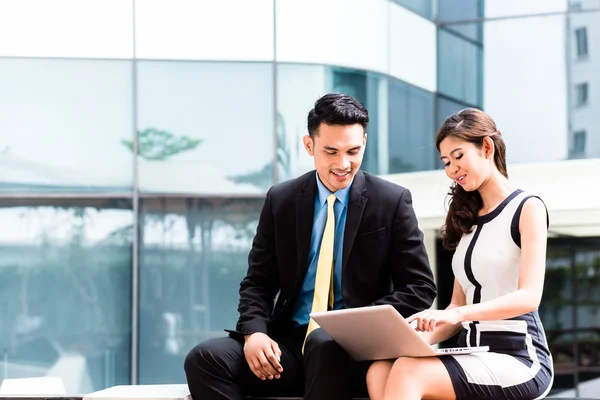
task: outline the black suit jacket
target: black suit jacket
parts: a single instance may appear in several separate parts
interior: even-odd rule
[[[345,308],[385,304],[390,304],[406,317],[431,306],[436,294],[436,290],[423,241],[423,235],[418,226],[409,190],[359,170],[351,187],[343,245],[342,272],[342,297]],[[240,286],[239,317],[235,331],[230,332],[244,335],[259,332],[283,331],[291,327],[294,305],[308,268],[308,256],[313,223],[314,203],[317,193],[316,174],[314,170],[295,179],[273,186],[267,193],[250,253],[248,271]]]

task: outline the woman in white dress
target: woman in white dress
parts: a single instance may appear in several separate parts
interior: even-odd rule
[[[445,173],[453,181],[450,191],[451,200],[442,233],[445,248],[455,249],[452,264],[455,279],[451,304],[444,310],[425,310],[408,318],[432,345],[459,334],[459,346],[490,346],[490,352],[420,358],[403,357],[396,360],[374,362],[366,377],[371,400],[454,399],[534,399],[544,397],[550,389],[554,375],[551,356],[537,309],[541,301],[545,271],[548,218],[544,203],[536,196],[529,195],[513,186],[508,179],[504,142],[491,117],[480,110],[469,108],[447,118],[437,135],[436,146],[445,165]]]

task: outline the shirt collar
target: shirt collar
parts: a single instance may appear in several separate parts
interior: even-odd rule
[[[317,172],[316,175],[316,179],[318,190],[319,202],[322,207],[327,200],[327,198],[332,192],[327,188],[325,186],[321,181]],[[346,188],[339,190],[334,193],[338,201],[340,201],[343,205],[347,207],[348,203],[350,189],[352,185],[353,180]]]

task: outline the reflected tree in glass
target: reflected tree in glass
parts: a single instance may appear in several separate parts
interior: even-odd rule
[[[173,134],[167,131],[161,130],[154,128],[147,128],[138,132],[138,155],[144,159],[149,160],[158,160],[163,161],[177,154],[194,149],[203,142],[203,139],[190,138],[186,136],[177,137]],[[133,141],[124,139],[120,142],[133,153]]]
[[[290,148],[285,130],[285,124],[282,116],[278,111],[277,116],[277,136],[278,134],[277,146],[276,163],[271,160],[266,163],[260,170],[248,173],[229,177],[230,180],[236,183],[248,183],[262,189],[269,189],[273,182],[274,165],[277,165],[279,177],[288,177],[291,175],[290,154]]]
[[[157,129],[153,127],[138,131],[138,156],[146,160],[153,161],[164,161],[175,155],[188,151],[196,149],[199,145],[203,143],[203,139],[199,138],[191,138],[187,136],[177,136],[168,131]],[[133,225],[121,228],[110,235],[113,239],[121,237],[121,238],[132,237],[133,233]],[[172,226],[172,222],[165,216],[154,216],[149,219],[154,218],[162,224],[163,230],[163,235],[166,236],[168,231]],[[133,152],[133,142],[124,138],[121,142],[126,148]]]

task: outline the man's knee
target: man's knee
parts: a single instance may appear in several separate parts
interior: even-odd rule
[[[232,360],[240,351],[234,347],[241,347],[241,343],[238,346],[237,342],[230,338],[218,338],[202,342],[195,346],[187,355],[184,362],[184,369],[187,375],[193,375],[205,373],[209,373],[213,375],[220,375],[219,371],[226,371],[229,369],[224,366],[225,360]],[[243,349],[241,353],[243,356]]]
[[[185,359],[184,364],[184,369],[187,374],[195,372],[204,369],[205,364],[207,364],[207,359],[206,354],[208,350],[206,347],[206,343],[202,342],[189,351]]]
[[[316,354],[320,356],[326,356],[346,355],[345,351],[322,329],[317,329],[310,333],[306,340],[304,354],[306,358],[311,355]]]

